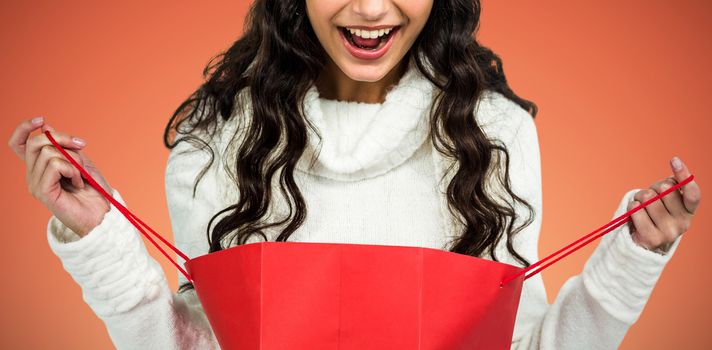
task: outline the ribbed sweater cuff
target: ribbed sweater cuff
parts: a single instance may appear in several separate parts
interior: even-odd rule
[[[161,267],[148,253],[138,232],[116,207],[112,204],[110,209],[103,218],[101,223],[81,238],[73,232],[54,216],[50,218],[47,227],[47,238],[52,252],[59,257],[64,268],[81,287],[84,301],[101,317],[113,315],[128,311],[140,303],[148,300],[159,293],[160,289],[165,282],[165,275]],[[118,191],[112,189],[112,196],[123,205],[125,204]]]
[[[646,249],[633,241],[627,222],[620,226],[603,237],[600,244],[585,265],[582,277],[585,286],[588,291],[608,313],[622,321],[631,324],[637,320],[647,301],[664,268],[676,250],[682,237],[678,237],[668,252],[663,254]],[[626,193],[613,217],[618,217],[627,211],[627,205],[639,189],[633,189]]]

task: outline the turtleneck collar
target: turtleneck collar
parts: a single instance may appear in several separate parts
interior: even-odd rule
[[[346,151],[339,148],[338,136],[327,133],[325,118],[336,118],[340,116],[324,115],[321,102],[325,100],[320,97],[315,85],[311,86],[304,99],[304,112],[307,119],[315,128],[308,127],[308,144],[304,154],[296,166],[298,170],[315,175],[342,181],[356,181],[380,175],[401,164],[413,154],[427,138],[430,132],[427,114],[432,102],[434,85],[422,75],[411,61],[407,70],[395,86],[388,91],[381,108],[376,110],[373,120],[353,147]],[[354,102],[327,100],[331,103],[341,104],[345,107],[354,106]]]
[[[358,142],[348,157],[341,157],[336,151],[335,142],[322,132],[323,137],[321,154],[314,153],[318,148],[319,140],[311,128],[307,129],[309,139],[304,154],[297,163],[296,171],[344,181],[353,181],[382,174],[408,159],[430,134],[429,121],[427,115],[436,87],[420,73],[412,62],[408,69],[396,86],[388,92],[385,100],[368,129],[369,136]],[[449,237],[457,237],[463,228],[462,220],[454,218],[448,208],[446,188],[459,167],[455,159],[443,155],[432,146],[431,159],[435,170],[436,186],[439,195],[440,213],[444,220],[444,232]],[[318,92],[313,85],[307,92],[304,102],[305,117],[319,130],[323,130],[325,124]],[[269,217],[275,216],[281,219],[287,217],[291,211],[284,198],[273,191],[273,197],[269,212]],[[235,203],[239,196],[232,180],[227,176],[219,176],[224,186],[227,205]],[[270,227],[266,229],[275,238],[281,228]],[[231,123],[225,128],[230,136],[235,130]],[[309,167],[312,157],[316,157],[313,167]],[[249,105],[250,101],[246,98],[245,103]]]

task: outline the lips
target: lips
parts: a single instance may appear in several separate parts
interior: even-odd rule
[[[357,58],[367,60],[374,60],[379,58],[386,54],[388,50],[399,34],[400,25],[388,29],[387,33],[383,29],[370,31],[370,30],[352,29],[348,29],[344,27],[338,27],[344,46],[351,55]],[[372,32],[374,37],[370,37]],[[356,31],[356,33],[351,32]]]

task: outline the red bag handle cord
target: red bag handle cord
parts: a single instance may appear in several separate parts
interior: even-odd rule
[[[632,214],[648,205],[658,199],[676,190],[694,179],[692,174],[684,180],[634,208],[619,216],[603,226],[584,236],[540,260],[519,272],[506,278],[500,283],[500,287],[524,274],[524,280],[525,280],[540,272],[549,266],[572,253],[587,245],[593,241],[606,234],[629,221]],[[545,264],[542,264],[551,259],[555,259]],[[605,228],[605,231],[598,233]]]
[[[64,150],[62,146],[58,144],[48,130],[44,132],[55,147],[75,166],[89,183],[93,187],[105,197],[141,232],[188,280],[192,283],[193,281],[189,274],[149,235],[143,230],[139,224],[145,227],[154,235],[160,239],[163,243],[167,245],[184,260],[190,260],[190,258],[173,245],[132,213],[103,189],[83,167],[79,164]]]

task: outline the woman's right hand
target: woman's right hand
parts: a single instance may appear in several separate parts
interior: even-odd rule
[[[95,179],[107,193],[111,194],[112,190],[104,178],[86,155],[81,151],[86,147],[82,140],[56,131],[38,118],[27,120],[19,124],[12,134],[8,143],[11,149],[26,163],[26,179],[30,194],[45,206],[66,226],[82,238],[102,221],[104,216],[110,209],[110,202],[100,193],[89,184],[85,183],[79,170],[63,156],[43,132],[49,130],[55,141]],[[40,126],[42,133],[29,138],[30,134]]]

